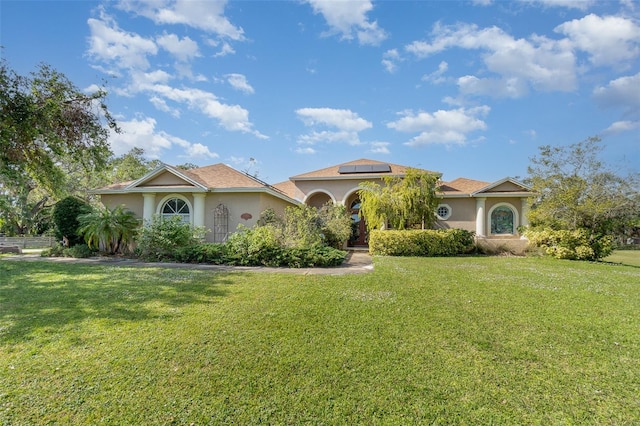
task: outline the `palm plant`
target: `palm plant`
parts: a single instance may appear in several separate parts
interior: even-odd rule
[[[110,254],[125,253],[130,250],[139,225],[139,221],[133,212],[125,209],[123,204],[112,209],[107,208],[101,209],[97,209],[89,213],[81,215],[78,218],[80,225],[78,232],[84,236],[85,241],[89,247],[94,247],[101,251]]]

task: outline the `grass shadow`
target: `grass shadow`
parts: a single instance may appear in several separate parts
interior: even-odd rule
[[[192,270],[173,270],[161,268],[136,268],[95,265],[58,264],[46,262],[0,262],[0,342],[17,342],[30,339],[34,331],[39,330],[48,333],[55,333],[71,325],[90,319],[97,319],[118,322],[140,321],[180,314],[178,308],[193,304],[209,304],[229,293],[225,286],[232,282],[226,274]]]

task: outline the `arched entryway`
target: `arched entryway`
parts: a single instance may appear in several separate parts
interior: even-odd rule
[[[365,219],[360,216],[360,200],[356,193],[353,198],[349,201],[348,206],[352,222],[352,231],[351,236],[348,242],[348,246],[352,247],[365,246],[368,244],[368,236]]]

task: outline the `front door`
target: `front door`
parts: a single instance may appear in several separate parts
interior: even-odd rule
[[[359,213],[360,207],[360,200],[356,199],[351,203],[350,208],[352,223],[351,227],[352,229],[352,233],[348,243],[348,245],[352,247],[357,246],[366,246],[368,243],[368,237],[366,227],[366,223],[364,219],[360,217]]]

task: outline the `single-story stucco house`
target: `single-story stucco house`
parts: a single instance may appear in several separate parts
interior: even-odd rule
[[[185,171],[168,165],[163,165],[137,180],[112,185],[93,191],[100,196],[103,204],[110,208],[123,204],[146,222],[155,215],[166,216],[179,215],[185,222],[211,230],[205,238],[212,242],[223,242],[241,224],[252,227],[265,209],[270,208],[281,214],[287,206],[302,204],[319,207],[329,202],[343,204],[350,210],[357,229],[350,244],[356,246],[367,245],[365,222],[358,217],[359,206],[358,191],[362,181],[380,182],[384,176],[404,176],[409,167],[375,160],[361,159],[297,175],[284,182],[271,185],[221,163]],[[527,224],[527,201],[532,189],[508,177],[492,183],[463,178],[459,178],[449,182],[440,181],[442,200],[435,213],[438,228],[458,228],[474,231],[480,240],[519,240],[518,227]]]

